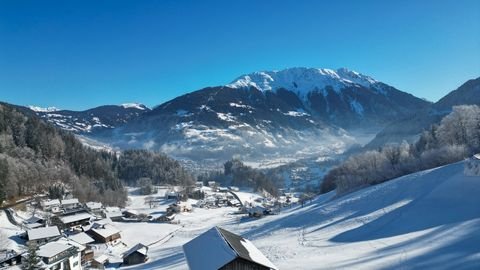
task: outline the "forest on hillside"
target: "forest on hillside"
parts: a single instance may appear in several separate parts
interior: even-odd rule
[[[186,184],[194,182],[192,176],[181,167],[179,163],[160,153],[154,153],[143,150],[129,150],[119,154],[96,150],[86,147],[71,133],[58,129],[26,111],[8,104],[0,104],[0,205],[5,200],[17,197],[44,193],[53,186],[63,186],[72,191],[74,196],[78,197],[81,201],[100,201],[108,205],[116,205],[123,206],[127,198],[124,183],[135,185],[138,179],[144,177],[152,178],[154,184]]]
[[[350,157],[339,166],[333,169],[326,175],[322,184],[321,192],[324,193],[336,189],[337,193],[341,194],[367,186],[380,183],[411,173],[436,167],[459,161],[471,156],[476,153],[480,152],[480,107],[476,105],[453,106],[453,111],[442,119],[439,125],[435,124],[423,132],[415,143],[411,144],[404,142],[399,145],[388,145],[377,150],[364,152]]]

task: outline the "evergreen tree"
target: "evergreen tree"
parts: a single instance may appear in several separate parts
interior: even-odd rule
[[[33,270],[40,269],[40,259],[37,255],[37,245],[32,243],[28,245],[28,248],[27,255],[24,262],[22,264],[22,270]]]

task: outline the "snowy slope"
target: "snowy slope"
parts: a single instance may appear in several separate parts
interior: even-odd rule
[[[133,267],[129,269],[187,269],[181,249],[181,245],[217,224],[249,239],[280,269],[459,269],[477,269],[480,264],[480,195],[480,176],[464,176],[464,161],[454,164],[406,176],[338,198],[331,193],[322,195],[304,207],[289,209],[276,216],[271,216],[261,219],[244,219],[227,213],[227,208],[208,210],[199,209],[184,217],[180,217],[183,226],[170,241],[161,245],[151,247],[151,260],[143,265]]]

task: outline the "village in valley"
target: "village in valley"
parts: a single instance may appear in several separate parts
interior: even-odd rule
[[[265,216],[278,214],[283,208],[300,207],[307,201],[307,196],[299,193],[287,193],[275,198],[266,193],[262,195],[236,187],[223,187],[212,181],[205,182],[196,182],[194,186],[187,187],[173,186],[152,186],[147,195],[141,187],[128,187],[128,201],[125,208],[105,206],[98,202],[81,202],[67,191],[60,199],[49,199],[47,194],[28,199],[5,209],[0,215],[0,226],[7,235],[2,241],[6,246],[0,254],[0,269],[11,267],[20,267],[21,263],[31,260],[31,246],[35,247],[34,255],[41,269],[102,269],[117,268],[154,269],[151,264],[165,260],[178,260],[178,256],[184,256],[188,261],[193,256],[186,254],[187,249],[181,250],[182,246],[204,232],[210,229],[218,231],[215,235],[239,241],[238,243],[249,243],[246,249],[254,249],[251,254],[260,254],[255,258],[240,258],[243,262],[256,263],[257,258],[266,269],[275,269],[272,263],[247,240],[216,226],[235,228],[239,224]],[[202,266],[197,261],[193,265]],[[199,254],[195,249],[193,254]],[[236,251],[231,254],[241,254]],[[198,260],[195,255],[192,260]]]

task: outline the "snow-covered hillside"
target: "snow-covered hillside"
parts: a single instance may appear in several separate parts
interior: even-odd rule
[[[227,213],[225,209],[206,212],[201,208],[181,218],[183,225],[168,242],[152,247],[150,252],[151,260],[145,264],[128,269],[188,269],[180,246],[215,225],[219,225],[233,232],[238,233],[249,239],[280,269],[478,269],[480,262],[480,176],[464,176],[464,161],[451,165],[406,176],[335,199],[333,193],[322,195],[304,207],[285,210],[281,214],[260,219],[243,219]]]

